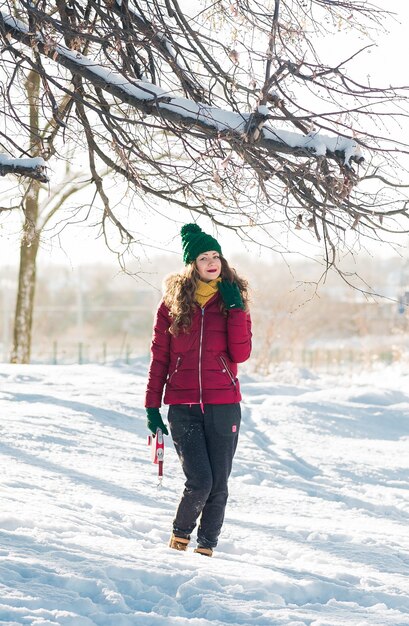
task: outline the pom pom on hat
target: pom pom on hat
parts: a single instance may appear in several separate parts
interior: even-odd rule
[[[186,265],[195,260],[201,253],[214,250],[222,254],[221,246],[215,238],[204,232],[202,230],[197,224],[192,223],[186,224],[181,228],[181,232],[183,255],[183,260]]]
[[[182,226],[180,233],[181,232],[182,239],[189,236],[188,233],[198,233],[203,232],[202,230],[197,224],[193,223],[189,223]]]

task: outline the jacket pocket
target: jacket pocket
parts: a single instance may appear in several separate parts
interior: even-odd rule
[[[229,367],[227,363],[227,361],[223,355],[219,355],[218,358],[220,363],[222,367],[222,371],[229,379],[232,384],[236,387],[236,381],[235,377]]]
[[[178,371],[179,368],[182,362],[182,357],[179,355],[177,358],[175,366],[172,372],[168,375],[167,384],[170,385],[173,378]]]

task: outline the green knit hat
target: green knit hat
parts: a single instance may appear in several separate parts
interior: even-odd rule
[[[183,253],[183,260],[186,265],[195,260],[201,253],[214,250],[222,254],[221,246],[215,238],[204,232],[202,230],[197,224],[191,223],[184,225],[181,229],[181,233]]]

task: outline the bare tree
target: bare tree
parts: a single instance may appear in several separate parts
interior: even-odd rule
[[[343,25],[346,39],[356,30],[374,37],[391,14],[371,3],[353,0],[204,0],[200,4],[173,0],[20,0],[5,0],[0,15],[5,77],[2,92],[4,112],[23,137],[32,131],[11,96],[29,68],[41,77],[39,99],[44,114],[54,121],[61,134],[87,150],[92,179],[103,205],[102,226],[113,223],[127,242],[133,238],[126,222],[115,214],[100,171],[101,163],[110,168],[140,196],[170,202],[194,214],[208,216],[214,223],[234,229],[248,242],[269,234],[272,224],[286,223],[295,230],[310,230],[323,245],[328,265],[335,264],[337,247],[349,231],[383,240],[391,233],[408,231],[407,187],[401,179],[409,146],[403,130],[409,114],[407,89],[403,87],[378,87],[354,78],[354,66],[367,45],[343,57],[341,45],[338,62],[330,64],[321,59],[316,42]],[[7,155],[26,155],[22,140],[2,132],[1,142]],[[62,111],[56,105],[58,95],[64,93],[70,104]],[[38,155],[47,154],[48,145],[45,137]]]
[[[34,301],[35,296],[37,259],[41,240],[41,234],[69,197],[89,185],[89,180],[82,180],[75,174],[71,175],[66,171],[63,186],[55,186],[41,195],[44,179],[35,174],[28,177],[30,181],[25,184],[20,204],[23,214],[23,228],[20,246],[20,253],[19,272],[13,334],[13,344],[11,356],[11,363],[29,363],[31,351]],[[55,129],[54,119],[43,126],[40,108],[40,75],[32,68],[28,73],[24,86],[26,93],[26,105],[28,116],[28,125],[30,130],[29,147],[30,154],[37,155],[42,147],[42,140],[46,135],[49,140],[49,157],[52,153],[54,148],[51,138]]]

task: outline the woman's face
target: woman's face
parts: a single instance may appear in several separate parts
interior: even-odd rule
[[[209,251],[201,254],[197,257],[195,261],[198,272],[201,280],[205,282],[208,282],[215,279],[219,277],[221,273],[221,263],[220,254],[215,251]]]

